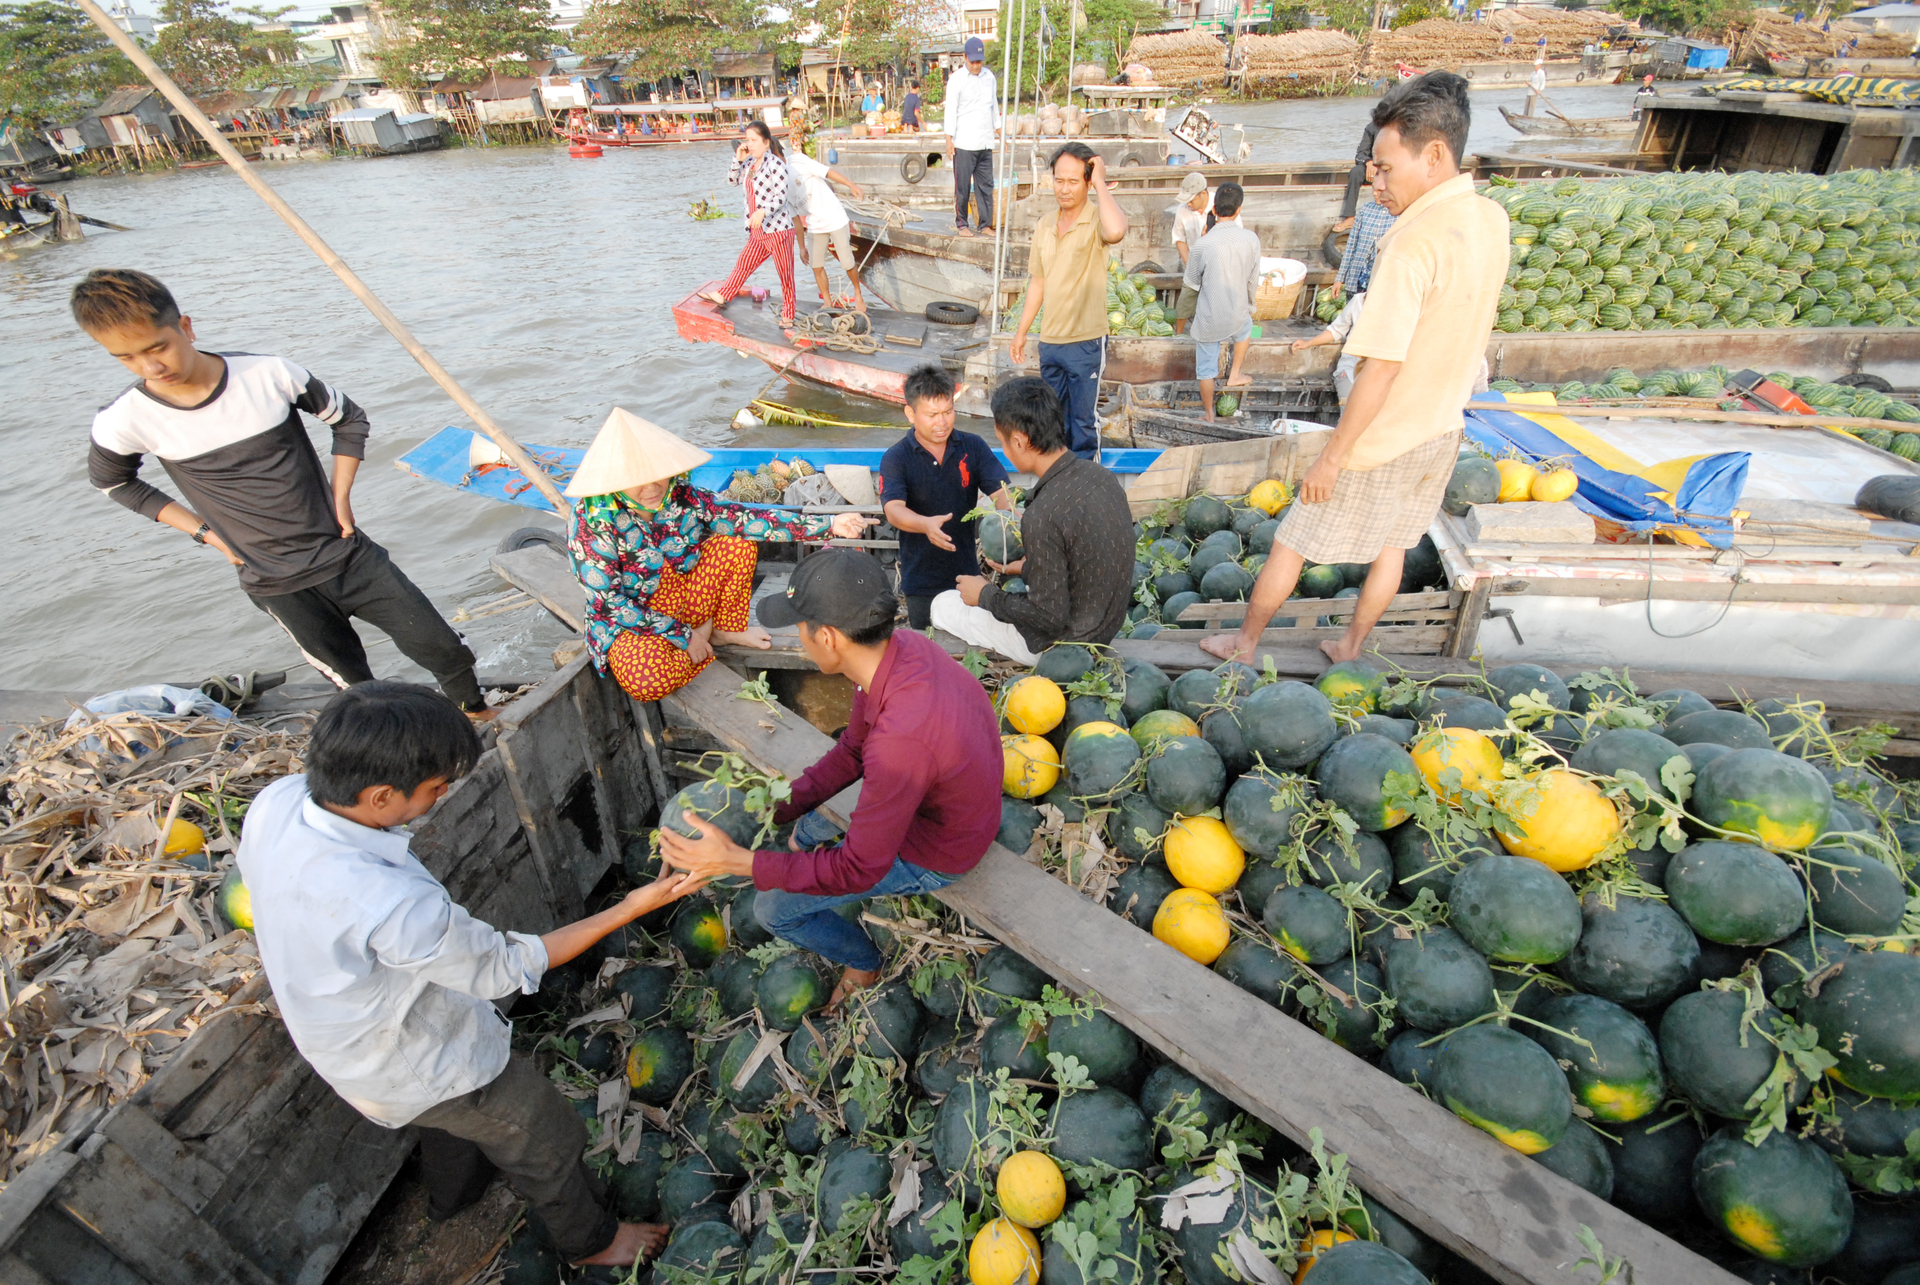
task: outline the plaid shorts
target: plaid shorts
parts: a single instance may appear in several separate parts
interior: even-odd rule
[[[1370,563],[1386,548],[1412,548],[1427,532],[1437,516],[1457,460],[1464,433],[1456,430],[1421,444],[1368,471],[1341,470],[1329,501],[1317,504],[1295,503],[1289,507],[1274,540],[1314,563]]]

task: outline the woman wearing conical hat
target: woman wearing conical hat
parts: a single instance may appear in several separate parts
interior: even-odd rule
[[[866,524],[860,514],[806,515],[728,502],[691,484],[686,474],[712,456],[642,418],[616,408],[602,427],[565,491],[577,501],[568,547],[574,570],[587,593],[586,641],[597,670],[611,674],[636,700],[653,701],[681,688],[711,662],[717,645],[770,647],[771,635],[749,621],[750,594],[757,555],[755,542],[858,538]]]

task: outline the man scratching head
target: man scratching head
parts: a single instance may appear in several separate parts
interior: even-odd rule
[[[1375,107],[1371,118],[1378,130],[1372,155],[1376,169],[1376,195],[1385,191],[1384,207],[1396,217],[1427,192],[1458,175],[1470,124],[1467,80],[1451,72],[1433,70],[1389,91]]]

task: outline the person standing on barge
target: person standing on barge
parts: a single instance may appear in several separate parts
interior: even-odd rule
[[[866,523],[858,513],[804,515],[724,501],[691,483],[688,474],[712,456],[648,421],[616,407],[602,427],[565,490],[578,501],[567,546],[574,572],[586,591],[585,638],[596,670],[611,674],[636,700],[655,701],[686,685],[713,660],[716,646],[771,647],[770,634],[751,625],[749,611],[758,542],[858,538]]]
[[[790,329],[795,321],[797,301],[794,262],[794,213],[788,202],[790,177],[783,149],[764,122],[752,121],[747,124],[728,175],[729,185],[744,187],[747,209],[748,241],[739,256],[732,274],[718,289],[699,292],[698,297],[721,309],[745,289],[747,280],[771,256],[782,288],[781,325]]]

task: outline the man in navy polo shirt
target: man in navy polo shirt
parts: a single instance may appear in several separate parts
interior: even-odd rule
[[[954,382],[940,365],[923,365],[910,372],[905,382],[906,413],[914,432],[887,450],[880,465],[880,494],[886,519],[900,532],[900,592],[907,602],[909,626],[922,632],[930,628],[930,603],[935,596],[955,587],[958,577],[980,575],[975,539],[977,523],[960,520],[979,504],[978,496],[990,496],[1001,511],[1012,508],[1006,470],[981,436],[955,430]]]

